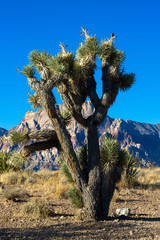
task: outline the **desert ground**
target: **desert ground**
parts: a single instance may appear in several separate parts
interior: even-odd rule
[[[18,173],[6,173],[1,175],[0,180],[0,239],[4,240],[15,239],[38,239],[36,240],[45,239],[100,239],[160,239],[160,176],[160,169],[142,170],[138,177],[138,181],[142,184],[135,188],[127,188],[124,184],[120,184],[115,192],[110,208],[109,216],[108,220],[104,221],[96,222],[87,218],[83,213],[83,210],[76,209],[71,204],[69,200],[66,196],[66,191],[70,187],[63,176],[58,172],[40,171],[36,173],[28,173],[24,172]],[[41,216],[39,212],[29,214],[28,212],[24,211],[24,207],[26,204],[41,201],[47,203],[51,211],[47,216]],[[114,213],[117,208],[122,208],[126,207],[131,209],[131,213],[129,217],[118,218],[114,217]],[[17,192],[19,195],[13,195]]]

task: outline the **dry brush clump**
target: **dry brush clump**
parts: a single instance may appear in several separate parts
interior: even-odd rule
[[[24,215],[28,215],[32,217],[38,218],[39,217],[45,218],[48,217],[52,217],[54,216],[54,212],[53,208],[49,203],[44,200],[38,200],[36,199],[35,201],[27,203],[22,207],[22,212]]]
[[[30,197],[30,196],[27,191],[24,190],[20,188],[11,188],[13,189],[9,189],[4,191],[2,196],[7,200],[12,200],[14,202],[26,201],[27,198]]]

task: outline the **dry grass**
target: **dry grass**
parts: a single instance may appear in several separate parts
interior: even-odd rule
[[[21,239],[22,235],[26,240],[30,236],[35,239],[71,239],[73,237],[77,239],[123,239],[139,239],[143,236],[143,239],[153,239],[153,237],[159,234],[160,237],[159,205],[160,203],[160,189],[144,189],[140,188],[136,189],[129,189],[125,187],[115,191],[110,207],[109,216],[113,217],[115,209],[124,207],[131,208],[131,215],[130,219],[122,220],[113,219],[108,221],[94,222],[87,221],[86,213],[84,209],[76,210],[72,207],[68,199],[62,199],[71,185],[66,182],[66,180],[59,171],[53,172],[42,170],[44,171],[30,173],[16,172],[16,176],[10,173],[0,175],[1,184],[0,189],[0,227],[3,231],[1,234],[3,239],[8,239],[12,238]],[[135,179],[142,185],[146,184],[149,186],[160,184],[160,168],[153,169],[141,169]],[[15,198],[16,202],[8,201],[2,196],[3,192],[10,190],[14,191],[19,188],[27,191],[30,197],[26,198],[27,203],[19,201]],[[11,181],[11,174],[16,179],[21,179],[23,175],[25,181],[17,180]],[[80,223],[83,219],[84,223]]]
[[[0,181],[2,185],[7,186],[7,188],[13,189],[12,195],[16,194],[17,190],[16,192],[14,185],[18,187],[20,186],[26,189],[27,192],[31,195],[39,196],[39,192],[41,192],[41,197],[43,197],[48,200],[53,199],[63,199],[67,198],[67,191],[71,188],[72,184],[67,183],[66,179],[62,174],[60,171],[41,170],[37,172],[28,172],[24,171],[18,172],[11,172],[5,173],[0,176]],[[121,189],[130,187],[134,187],[134,182],[138,182],[139,187],[149,188],[154,186],[154,188],[159,187],[160,187],[160,168],[148,168],[144,169],[139,169],[139,172],[133,182],[133,186],[128,186],[128,184],[125,178],[125,176],[122,176],[122,178],[119,184],[117,185],[118,189]],[[112,201],[117,202],[121,200],[119,196],[118,191],[115,191]],[[9,191],[8,194],[9,196]]]
[[[160,168],[147,168],[143,169],[140,169],[140,170],[137,176],[137,180],[140,185],[152,186],[155,185],[155,187],[159,187],[160,185]]]
[[[35,192],[43,192],[43,196],[49,199],[50,198],[58,198],[56,199],[66,198],[66,193],[71,186],[71,184],[68,184],[64,176],[58,171],[41,170],[37,172],[28,172],[24,171],[18,172],[11,172],[5,173],[0,176],[0,181],[2,185],[10,186],[14,185],[18,186],[25,185],[25,188],[29,191],[31,195]]]
[[[112,198],[112,202],[121,202],[121,199],[119,193],[117,189],[115,189],[114,194]]]
[[[18,184],[19,185],[25,182],[25,181],[27,177],[27,173],[25,172],[8,172],[6,173],[2,173],[4,174],[0,175],[0,181],[2,184],[9,185],[14,185]]]
[[[119,189],[128,188],[133,188],[137,187],[144,188],[150,188],[154,187],[155,188],[159,188],[160,186],[160,168],[140,168],[139,167],[137,175],[130,180],[130,182],[127,181],[125,174],[123,175],[122,176],[121,180],[117,185],[117,186]]]
[[[130,183],[127,180],[125,175],[126,174],[122,175],[121,181],[117,184],[117,188],[114,193],[112,200],[112,202],[119,203],[117,202],[122,202],[122,199],[120,193],[124,189],[128,190],[129,192],[129,189],[137,188],[140,189],[151,189],[151,190],[160,188],[160,168],[139,168],[138,170],[138,174],[132,180]]]
[[[38,192],[43,192],[43,197],[45,197],[47,199],[51,199],[49,198],[56,199],[60,199],[65,198],[67,197],[66,193],[70,187],[71,185],[72,184],[68,184],[65,178],[61,173],[60,171],[53,171],[45,170],[41,170],[35,173],[33,172],[31,176],[30,176],[26,179],[25,184],[26,188],[29,189],[30,193],[34,193],[36,188],[37,193]]]

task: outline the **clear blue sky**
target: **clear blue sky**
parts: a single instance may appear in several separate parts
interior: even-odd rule
[[[19,124],[25,114],[31,107],[27,101],[27,94],[30,90],[26,78],[17,72],[15,68],[21,68],[28,63],[27,55],[34,49],[45,50],[55,55],[59,50],[59,41],[68,45],[70,50],[75,51],[78,45],[81,41],[80,30],[81,26],[88,28],[90,33],[101,39],[108,38],[112,32],[117,36],[116,44],[117,48],[124,50],[126,54],[125,66],[127,72],[136,72],[136,84],[126,93],[121,92],[113,106],[109,111],[108,115],[111,117],[121,118],[125,120],[129,119],[142,122],[146,122],[155,124],[160,122],[160,4],[159,0],[155,1],[139,0],[116,0],[112,1],[104,0],[94,1],[96,0],[66,1],[62,0],[60,1],[48,0],[6,1],[0,2],[0,23],[1,27],[0,42],[0,127],[8,129]],[[60,103],[58,97],[57,102]]]

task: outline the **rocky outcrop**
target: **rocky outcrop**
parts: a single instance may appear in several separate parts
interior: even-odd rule
[[[129,120],[125,121],[121,119],[113,119],[107,116],[104,122],[98,127],[100,145],[104,135],[109,134],[116,136],[120,143],[122,148],[135,153],[133,154],[143,161],[144,166],[148,161],[153,162],[160,166],[160,124],[155,125],[131,121]],[[44,110],[41,109],[36,112],[28,111],[25,116],[19,125],[13,128],[9,131],[14,130],[22,132],[25,128],[28,131],[37,129],[48,128],[53,128],[48,117]],[[35,153],[30,157],[30,162],[28,167],[35,170],[44,168],[57,169],[58,167],[58,151],[54,148],[48,150]],[[84,129],[73,119],[68,128],[70,132],[74,148],[77,149],[80,145],[85,144],[85,138]],[[5,140],[5,144],[1,138],[0,143],[0,150],[3,151],[13,150],[20,151],[24,145],[20,144],[12,147],[9,142],[10,141]],[[83,107],[83,115],[87,116],[91,115],[94,110],[90,102],[86,102]],[[7,138],[8,133],[5,129],[0,130],[0,136]],[[64,105],[56,105],[62,112],[64,109]]]

